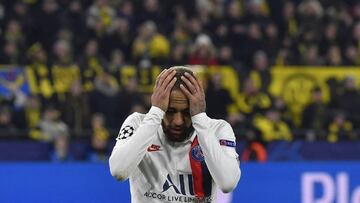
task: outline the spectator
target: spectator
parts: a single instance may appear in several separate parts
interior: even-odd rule
[[[139,33],[134,42],[132,48],[133,58],[137,63],[144,59],[150,59],[154,62],[158,64],[164,64],[169,54],[170,47],[169,42],[163,35],[157,32],[157,28],[155,23],[151,21],[147,21],[141,25],[139,29]]]
[[[234,58],[233,57],[233,51],[231,47],[232,46],[226,45],[222,45],[219,50],[219,55],[218,62],[219,60],[219,65],[226,65],[231,66],[235,68],[238,66],[238,65]]]
[[[194,16],[189,19],[188,18],[187,25],[187,30],[191,39],[195,39],[198,36],[203,33],[204,29],[202,24],[200,20]]]
[[[188,32],[183,24],[184,23],[180,23],[175,26],[174,30],[171,35],[171,40],[172,46],[181,45],[188,47],[190,43],[190,39],[191,40]]]
[[[74,1],[70,1],[68,6],[64,12],[63,16],[63,27],[67,27],[70,31],[74,33],[73,40],[73,45],[75,53],[73,53],[77,56],[82,54],[82,50],[84,46],[89,35],[89,31],[86,26],[86,16],[84,15],[85,11],[85,5],[81,2],[83,1],[76,0]]]
[[[292,1],[286,1],[283,6],[282,9],[282,14],[280,18],[278,19],[279,29],[281,33],[281,34],[284,38],[287,37],[296,37],[298,33],[298,28],[299,24],[297,19],[296,18],[296,6],[294,2]]]
[[[305,129],[309,129],[310,131],[306,133],[312,133],[316,134],[319,138],[324,138],[325,134],[324,135],[325,131],[323,130],[328,122],[330,122],[325,119],[329,116],[329,110],[326,105],[323,98],[323,94],[322,90],[318,87],[317,87],[312,90],[311,99],[311,101],[305,108],[303,112],[302,118],[302,122],[301,127]]]
[[[242,61],[244,61],[245,64],[250,65],[252,61],[251,60],[252,56],[258,51],[262,50],[264,47],[264,37],[261,31],[260,25],[256,23],[251,23],[248,27],[248,29],[247,34],[242,46],[243,53],[239,56]]]
[[[114,32],[104,37],[100,48],[101,52],[104,56],[108,57],[113,50],[117,49],[121,50],[124,55],[124,59],[126,62],[130,62],[131,58],[131,50],[132,42],[134,39],[133,32],[131,29],[129,22],[126,18],[116,18],[114,21]]]
[[[304,48],[304,50],[302,53],[302,59],[300,63],[301,65],[308,66],[319,66],[325,64],[321,56],[320,58],[318,47],[315,45],[309,45],[308,47]]]
[[[358,49],[353,45],[349,45],[345,48],[344,65],[349,66],[353,66],[358,65],[360,61],[359,60],[358,58],[359,54]]]
[[[251,78],[247,78],[244,84],[244,89],[242,93],[241,92],[237,100],[237,105],[240,111],[246,115],[249,120],[253,120],[251,119],[258,113],[264,113],[267,109],[271,107],[271,100],[270,96],[266,93],[265,92],[261,92],[259,88],[256,87],[254,82]]]
[[[299,34],[305,36],[307,36],[309,41],[310,40],[309,38],[317,42],[320,40],[320,35],[316,35],[316,33],[321,33],[323,22],[324,9],[323,8],[319,1],[315,0],[310,0],[306,1],[302,1],[298,7],[300,20],[299,21]]]
[[[240,2],[235,0],[231,0],[233,1],[230,1],[226,8],[225,16],[224,20],[225,22],[220,24],[217,29],[216,31],[217,37],[215,37],[215,41],[218,37],[222,37],[224,41],[226,40],[232,47],[234,54],[235,58],[239,58],[239,56],[241,53],[239,47],[238,49],[238,44],[242,44],[244,42],[246,34],[247,29],[243,18],[244,13],[243,12],[244,10]],[[226,32],[228,29],[228,38],[226,39]]]
[[[22,64],[22,59],[23,59],[21,51],[14,41],[7,41],[2,48],[1,52],[0,53],[0,63],[5,64],[18,65]]]
[[[338,33],[339,27],[333,21],[325,26],[324,32],[324,36],[321,41],[320,44],[321,49],[320,52],[322,55],[326,54],[327,51],[331,46],[340,44],[339,34]]]
[[[220,46],[229,43],[229,38],[230,32],[229,34],[228,26],[224,23],[218,23],[220,24],[216,25],[215,32],[215,34],[213,34],[212,38],[215,46],[219,47]]]
[[[99,52],[98,43],[96,39],[90,39],[86,44],[86,46],[84,52],[83,58],[81,58],[79,64],[80,64],[80,68],[82,75],[82,81],[84,88],[86,92],[93,90],[93,82],[96,76],[100,75],[103,73],[103,69],[104,69],[103,65],[106,64],[105,59]]]
[[[41,115],[43,104],[37,95],[31,95],[27,97],[27,99],[24,108],[16,114],[16,119],[18,128],[21,129],[26,129],[30,131],[36,128],[38,125],[41,119]]]
[[[337,112],[335,116],[330,124],[329,123],[328,129],[329,133],[327,138],[329,142],[333,142],[332,143],[339,141],[337,140],[353,140],[357,139],[357,136],[353,130],[353,125],[351,121],[347,120],[347,119],[344,113],[340,112]]]
[[[356,82],[355,77],[351,76],[347,76],[344,81],[343,90],[343,91],[337,98],[338,108],[344,111],[345,114],[349,116],[349,119],[353,122],[357,122],[359,121],[360,109],[360,96],[359,92],[356,88]]]
[[[73,130],[76,135],[83,135],[84,131],[84,130],[89,128],[89,122],[90,112],[88,103],[89,103],[88,99],[88,95],[86,94],[85,93],[79,80],[75,80],[71,85],[70,90],[70,92],[66,94],[65,102],[61,104],[61,109],[64,113],[63,117],[66,124]]]
[[[112,33],[114,29],[114,20],[116,16],[116,12],[113,7],[109,6],[108,0],[95,0],[94,2],[89,8],[87,12],[87,20],[86,18],[87,25],[91,30],[95,31],[96,36],[99,36]]]
[[[175,45],[172,49],[170,58],[168,64],[171,65],[182,65],[187,63],[187,59],[186,48],[184,44],[178,43],[179,44],[175,44]]]
[[[35,27],[33,28],[34,32],[34,42],[40,42],[44,47],[47,52],[50,52],[52,46],[56,39],[56,34],[61,26],[60,17],[60,9],[57,1],[53,0],[45,0],[47,1],[42,1],[41,5],[41,9],[37,10],[37,12],[34,12],[34,16],[35,21],[34,23]]]
[[[189,64],[192,65],[217,65],[218,63],[213,45],[209,36],[205,34],[200,34],[196,39],[195,44],[192,51],[191,52],[189,58]]]
[[[158,0],[144,0],[143,3],[141,12],[139,18],[139,23],[142,23],[148,21],[155,22],[163,26],[163,28],[166,28],[167,24],[166,19],[163,15],[164,12],[162,10]],[[165,30],[158,30],[161,32],[165,32]]]
[[[108,65],[107,70],[117,81],[118,84],[121,85],[121,81],[120,77],[121,73],[121,69],[126,65],[124,59],[124,55],[122,51],[118,49],[115,49],[111,54],[110,60],[110,64]]]
[[[272,108],[276,109],[279,113],[280,111],[281,118],[290,128],[294,128],[295,127],[294,122],[294,120],[291,112],[289,108],[284,100],[284,98],[280,96],[279,96],[272,99],[273,100],[272,104],[273,102]]]
[[[255,118],[253,122],[255,127],[261,132],[262,140],[266,142],[277,141],[281,140],[290,141],[293,139],[292,134],[288,126],[285,122],[281,120],[280,114],[277,110],[273,109],[269,109],[268,111],[267,109],[265,116],[259,116]]]
[[[13,20],[13,19],[9,21],[6,28],[4,37],[5,41],[9,42],[13,42],[20,50],[24,48],[26,43],[26,35],[23,34],[21,23],[16,20]]]
[[[270,67],[268,57],[265,52],[261,51],[259,51],[254,54],[253,59],[253,67],[249,74],[249,76],[255,84],[256,88],[263,92],[268,92],[268,88],[270,84],[271,77],[270,72]]]
[[[91,142],[91,150],[90,154],[89,159],[94,162],[102,162],[107,161],[108,157],[108,153],[107,151],[109,136],[109,132],[106,128],[105,121],[105,119],[103,115],[98,113],[96,113],[92,116],[91,127],[92,131]]]
[[[16,128],[12,120],[11,108],[8,106],[2,105],[2,107],[0,109],[0,127],[1,131],[5,131],[10,132],[15,130]]]
[[[122,1],[121,5],[119,7],[118,15],[120,18],[124,18],[128,21],[130,26],[135,24],[134,7],[133,2],[128,0],[124,0],[126,1]],[[133,30],[134,28],[135,27],[130,27],[130,30]]]
[[[265,41],[264,50],[269,58],[270,59],[269,63],[273,64],[281,47],[281,40],[277,26],[273,23],[269,23],[265,28]]]
[[[34,86],[33,93],[38,95],[41,97],[43,104],[53,100],[54,90],[53,84],[53,80],[51,72],[48,61],[48,56],[42,45],[39,43],[35,43],[28,49],[27,53],[29,65],[27,69],[33,77],[29,77],[29,79]]]
[[[69,41],[63,40],[58,40],[54,45],[54,57],[53,61],[54,63],[51,69],[53,80],[54,85],[54,89],[57,94],[54,102],[58,103],[59,102],[64,102],[66,93],[69,92],[71,85],[75,80],[80,80],[81,77],[79,68],[74,62],[74,58],[71,45]]]
[[[268,8],[267,3],[265,0],[248,0],[250,1],[246,1],[246,8],[248,12],[246,13],[245,20],[247,22],[253,22],[260,25],[265,25],[268,23],[269,19],[268,14],[269,16],[269,12]]]
[[[6,15],[8,19],[13,19],[17,21],[21,24],[21,28],[26,35],[27,39],[33,37],[29,35],[33,32],[32,28],[34,25],[34,19],[33,19],[28,16],[32,16],[33,14],[29,4],[23,1],[15,1],[11,9],[7,10],[8,11],[7,15]]]
[[[94,83],[94,90],[90,93],[89,98],[91,113],[102,113],[107,121],[107,127],[111,128],[115,128],[121,121],[121,115],[122,113],[119,107],[120,102],[119,101],[119,86],[115,78],[113,78],[109,73],[105,72],[104,73],[96,77]]]
[[[119,115],[119,119],[122,123],[125,120],[128,115],[134,112],[145,112],[145,104],[143,96],[138,92],[138,81],[136,77],[130,77],[127,82],[128,83],[125,83],[123,88],[119,95],[119,104],[120,104],[118,108],[120,113]]]
[[[208,81],[208,84],[205,92],[207,104],[206,103],[207,109],[207,115],[208,115],[216,119],[222,119],[227,120],[228,118],[228,108],[232,103],[233,105],[233,101],[228,90],[224,89],[222,85],[222,81],[223,79],[221,74],[219,73],[215,73],[210,76],[210,77]]]
[[[60,111],[53,106],[46,106],[41,119],[38,125],[37,130],[32,131],[31,136],[34,139],[50,143],[52,143],[54,147],[54,151],[51,155],[51,159],[55,161],[63,161],[69,158],[68,153],[68,146],[69,136],[70,136],[68,127],[60,118]]]
[[[59,40],[55,42],[53,48],[53,58],[52,60],[54,64],[61,66],[69,66],[73,65],[74,61],[72,50],[72,48],[69,41],[63,40]]]
[[[343,61],[341,52],[340,47],[336,46],[338,45],[332,45],[328,50],[326,60],[326,65],[331,66],[340,66],[344,64]]]

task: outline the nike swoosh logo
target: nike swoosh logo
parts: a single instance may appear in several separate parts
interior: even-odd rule
[[[156,151],[160,151],[161,150],[159,145],[155,145],[153,144],[149,147],[148,147],[147,151],[150,152]]]

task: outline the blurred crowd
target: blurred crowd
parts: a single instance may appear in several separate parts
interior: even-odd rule
[[[157,65],[164,67],[182,65],[231,66],[236,70],[241,82],[240,96],[235,100],[221,84],[224,79],[217,73],[207,77],[207,113],[212,117],[226,119],[232,124],[239,140],[257,141],[261,144],[276,140],[291,140],[298,137],[311,140],[318,139],[335,142],[341,139],[354,140],[358,138],[356,127],[360,125],[360,95],[355,78],[350,75],[343,81],[329,81],[331,100],[328,104],[323,101],[321,88],[312,89],[312,102],[304,108],[301,122],[295,123],[283,99],[270,96],[268,88],[271,82],[270,69],[274,66],[358,66],[360,62],[360,3],[356,0],[277,0],[199,0],[193,1],[171,0],[1,0],[0,5],[0,64],[27,66],[38,83],[38,94],[25,95],[12,86],[7,86],[13,93],[10,98],[1,96],[0,130],[25,130],[31,138],[54,143],[62,157],[70,135],[91,135],[92,145],[95,151],[103,154],[107,141],[130,112],[145,112],[150,107],[149,95],[138,92],[138,78],[133,77],[123,86],[116,75],[126,65],[134,65],[138,69],[145,69]],[[54,94],[53,82],[57,79],[51,72],[57,69],[79,71],[79,80],[71,80],[69,87],[60,94]],[[233,106],[236,111],[229,110]]]
[[[81,64],[87,57],[96,56],[99,62],[116,63],[113,65],[134,64],[145,67],[151,64],[165,65],[188,64],[204,64],[208,65],[225,64],[238,65],[250,70],[253,65],[252,57],[256,51],[263,50],[269,57],[271,64],[282,65],[329,65],[334,66],[359,64],[358,54],[360,34],[360,3],[355,0],[334,1],[324,0],[282,0],[278,1],[256,0],[200,0],[192,1],[138,0],[134,1],[122,0],[15,0],[3,0],[0,4],[1,62],[7,64],[28,64],[34,62],[32,46],[39,43],[44,50],[45,58],[43,62],[49,64],[65,64],[74,63]]]

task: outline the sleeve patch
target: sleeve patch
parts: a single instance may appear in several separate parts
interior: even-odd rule
[[[219,140],[220,144],[220,145],[225,146],[232,147],[236,147],[236,143],[233,141],[223,139]]]
[[[126,139],[132,136],[134,132],[134,128],[132,126],[128,125],[124,127],[120,130],[120,131],[118,135],[117,140]]]

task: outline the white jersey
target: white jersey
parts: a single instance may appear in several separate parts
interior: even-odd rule
[[[130,186],[132,203],[139,203],[150,202],[154,203],[165,202],[215,202],[215,195],[218,186],[223,192],[230,192],[235,188],[240,178],[240,170],[238,160],[238,156],[235,150],[235,137],[232,128],[226,121],[211,119],[203,112],[192,117],[192,124],[195,130],[189,139],[182,142],[171,142],[166,138],[162,128],[161,122],[165,113],[159,108],[153,106],[147,114],[134,113],[127,118],[121,128],[116,143],[109,161],[112,175],[119,180],[125,180],[130,177]]]

